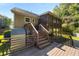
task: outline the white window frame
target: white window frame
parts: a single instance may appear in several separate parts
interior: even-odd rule
[[[30,22],[30,17],[24,17],[24,22],[26,23],[30,23],[31,21]],[[29,18],[29,22],[26,22],[26,18]]]

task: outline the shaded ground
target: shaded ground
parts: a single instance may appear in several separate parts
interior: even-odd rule
[[[21,51],[16,52],[10,55],[13,56],[47,56],[47,52],[48,52],[52,49],[59,45],[60,44],[53,42],[55,43],[50,44],[50,45],[43,49],[39,49],[35,47],[27,48]]]

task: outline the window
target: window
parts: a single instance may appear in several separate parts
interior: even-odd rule
[[[33,23],[35,23],[35,20],[33,18]]]
[[[30,22],[30,18],[25,18],[25,22]]]
[[[34,18],[33,21],[34,23]]]

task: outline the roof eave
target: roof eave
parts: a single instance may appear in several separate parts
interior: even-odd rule
[[[13,8],[12,10],[11,8],[11,12],[16,13],[21,13],[21,15],[25,15],[26,16],[28,14],[34,17],[38,17],[40,16],[30,12],[25,13],[23,11],[22,13],[20,9],[20,11]]]

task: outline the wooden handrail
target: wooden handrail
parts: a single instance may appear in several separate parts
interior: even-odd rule
[[[40,26],[46,33],[50,33],[49,32],[44,26],[40,24]]]
[[[30,23],[35,32],[38,34],[38,32],[32,23]]]
[[[39,35],[39,33],[36,29],[32,23],[30,23],[34,31],[35,35],[35,41],[38,42],[39,37],[38,33]],[[36,44],[37,44],[37,43],[36,42]]]

